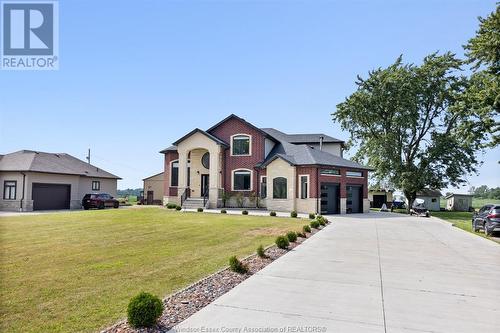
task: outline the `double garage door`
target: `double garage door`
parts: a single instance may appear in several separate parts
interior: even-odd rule
[[[336,183],[321,183],[321,214],[340,214],[340,184]],[[362,201],[363,196],[362,185],[346,185],[346,192],[347,196],[346,201],[346,213],[362,213],[363,211]]]
[[[65,209],[69,209],[70,205],[71,185],[62,184],[36,183],[32,183],[32,190],[33,210],[46,210]]]

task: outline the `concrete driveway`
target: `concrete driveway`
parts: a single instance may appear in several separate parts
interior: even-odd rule
[[[370,213],[370,214],[332,217],[333,223],[299,247],[279,259],[176,327],[178,332],[305,332],[481,332],[500,332],[500,245],[457,229],[437,219],[418,218],[388,213]]]

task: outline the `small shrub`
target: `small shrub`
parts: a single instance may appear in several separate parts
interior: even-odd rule
[[[245,274],[248,270],[248,268],[239,260],[238,260],[236,256],[232,256],[231,258],[230,256],[229,262],[230,270],[237,273],[241,274]]]
[[[290,214],[291,217],[293,218],[297,218],[298,215],[296,211],[292,211]]]
[[[310,222],[310,225],[312,228],[319,229],[320,225],[321,224],[317,221],[319,220],[314,220]]]
[[[248,211],[247,210],[243,210],[242,213],[244,215],[248,215]]]
[[[183,208],[179,205],[178,205],[174,208],[178,211],[179,211]]]
[[[222,214],[227,214],[227,211],[224,209],[223,209],[219,212]]]
[[[270,216],[275,217],[277,215],[275,211],[271,211],[269,214]]]
[[[297,233],[293,231],[291,231],[286,234],[286,235],[290,243],[291,242],[295,242],[297,239]]]
[[[315,219],[316,215],[313,213],[309,213],[309,219],[312,219],[310,220]]]
[[[321,215],[318,215],[316,218],[316,219],[321,225],[325,225],[326,223],[326,218]]]
[[[324,219],[320,219],[319,221],[318,219],[319,224],[323,226],[327,225],[326,224],[325,220]]]
[[[311,229],[309,225],[304,225],[302,229],[304,233],[311,233]]]
[[[256,254],[257,252],[257,254],[260,258],[264,258],[268,257],[266,256],[264,247],[261,244],[257,249]]]
[[[166,205],[167,209],[175,209],[177,205],[173,203],[169,203]]]
[[[156,296],[145,292],[141,292],[141,293],[131,299],[128,305],[127,312],[128,321],[130,325],[136,328],[141,327],[151,327],[155,324],[162,313],[164,309],[162,301]]]
[[[289,242],[287,237],[283,236],[278,236],[275,241],[276,244],[278,248],[283,249],[287,249],[289,245]]]
[[[203,208],[199,207],[201,208],[197,208],[197,212],[203,212]]]
[[[297,232],[297,236],[302,238],[306,238],[306,234],[303,232]]]

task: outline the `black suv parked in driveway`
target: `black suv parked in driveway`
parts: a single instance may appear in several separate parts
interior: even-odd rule
[[[500,205],[488,204],[481,208],[478,212],[473,214],[472,221],[472,230],[477,233],[480,229],[483,230],[486,235],[491,235],[495,231],[500,231]]]
[[[119,201],[115,199],[110,195],[106,193],[101,193],[99,194],[87,194],[83,197],[82,201],[82,205],[85,210],[92,208],[104,209],[106,207],[110,207],[119,208]]]

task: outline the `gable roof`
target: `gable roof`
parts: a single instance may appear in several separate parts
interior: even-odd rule
[[[260,167],[265,167],[277,158],[280,158],[292,165],[310,165],[333,166],[369,170],[373,170],[373,169],[360,164],[326,152],[315,149],[305,144],[301,145],[291,144],[287,142],[282,142],[274,147]]]
[[[166,153],[170,151],[177,151],[177,147],[175,146],[170,146],[160,151],[159,153]]]
[[[441,197],[442,195],[440,191],[435,189],[424,189],[418,192],[417,191],[417,196],[426,197]]]
[[[163,170],[162,172],[160,172],[151,176],[147,177],[141,180],[145,181],[160,175],[163,175],[164,174]]]
[[[195,134],[196,133],[200,133],[206,136],[218,144],[226,147],[230,147],[229,146],[227,143],[220,139],[198,128],[196,128],[190,132],[179,139],[172,144],[175,146],[176,146],[181,142],[187,138]]]
[[[231,119],[236,119],[242,122],[246,125],[256,130],[264,135],[264,136],[269,137],[268,133],[264,131],[262,130],[264,129],[259,128],[242,118],[235,115],[236,114],[232,114],[230,115],[211,127],[207,130],[207,132],[211,132],[224,123]]]
[[[451,198],[452,197],[473,197],[473,195],[469,194],[452,193],[451,193],[444,197],[447,199]]]
[[[100,178],[104,178],[121,179],[121,178],[70,155],[65,153],[54,153],[40,152],[28,150],[22,150],[16,152],[4,155],[0,157],[0,171],[15,171],[38,172],[61,174],[75,175]]]
[[[270,135],[280,141],[285,141],[294,144],[319,143],[322,136],[323,138],[323,143],[344,143],[344,141],[321,133],[315,134],[287,134],[273,128],[262,128],[262,130]]]

